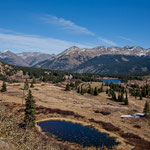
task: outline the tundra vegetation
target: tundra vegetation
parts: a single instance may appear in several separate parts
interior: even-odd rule
[[[64,92],[62,99],[54,97],[55,101],[51,101],[49,107],[58,100],[60,103],[64,98],[65,100],[64,106],[67,106],[71,104],[71,108],[80,106],[84,108],[84,102],[86,100],[85,107],[89,111],[93,111],[89,114],[95,113],[100,116],[99,119],[103,118],[101,115],[109,117],[108,115],[115,114],[111,109],[115,107],[119,110],[128,110],[133,113],[136,105],[134,104],[139,103],[146,105],[142,105],[142,110],[145,114],[145,116],[141,118],[147,123],[149,119],[150,113],[149,99],[150,97],[150,82],[143,83],[144,78],[145,80],[145,74],[137,76],[137,77],[133,74],[130,76],[126,74],[118,75],[119,79],[131,79],[135,80],[142,82],[141,84],[133,83],[135,84],[123,83],[118,84],[110,83],[104,83],[100,81],[100,77],[104,77],[107,75],[92,74],[72,74],[61,71],[54,71],[42,69],[23,67],[15,67],[11,66],[10,74],[8,68],[6,73],[0,75],[2,82],[1,94],[2,102],[0,102],[0,138],[3,138],[7,145],[11,146],[13,150],[41,149],[70,149],[67,147],[69,146],[65,147],[60,144],[53,142],[46,137],[41,135],[42,134],[36,131],[35,125],[36,117],[41,114],[53,116],[61,115],[66,117],[71,116],[71,118],[75,117],[78,119],[85,119],[82,112],[78,112],[79,108],[74,113],[74,110],[65,110],[66,107],[63,110],[54,108],[47,108],[41,107],[36,105],[38,100],[38,105],[41,104],[47,105],[49,102],[42,97],[51,91],[48,91],[53,89],[54,87],[57,92]],[[109,123],[94,120],[93,115],[88,121],[99,124],[107,130],[112,131],[118,132],[117,134],[128,140],[130,136],[137,139],[135,140],[144,141],[140,138],[135,135],[121,133],[120,129]],[[11,104],[3,102],[3,95],[6,101],[9,96],[13,96],[16,94],[16,98],[24,99],[25,105],[20,105],[18,111],[13,113],[13,109],[9,105]],[[12,78],[21,68],[23,72],[23,80],[19,81],[19,77]],[[106,107],[107,106],[112,108],[108,111],[106,109],[102,110],[98,110],[96,109],[102,106]],[[135,125],[134,123],[134,128],[140,132],[142,125]],[[43,94],[41,99],[36,95],[38,92]],[[103,105],[104,101],[101,102],[101,95],[107,103]],[[73,93],[76,99],[71,98],[67,99]],[[69,79],[65,79],[64,76],[71,76],[73,77]],[[118,77],[115,75],[108,75],[110,77]],[[14,91],[16,87],[18,89],[17,94]],[[149,142],[145,144],[143,141],[147,148],[149,146]],[[48,92],[44,94],[42,93],[45,89]],[[22,96],[22,92],[26,92],[23,98]],[[93,83],[97,83],[97,85],[93,87]],[[46,89],[50,86],[54,86],[50,89]],[[69,101],[73,99],[73,103]],[[86,101],[87,98],[90,101]],[[92,105],[95,108],[91,108]],[[37,100],[35,105],[35,100]],[[67,98],[64,97],[67,95]],[[97,104],[100,104],[98,107]],[[90,110],[87,108],[90,107]],[[80,115],[76,113],[80,113]],[[132,141],[133,143],[136,141]]]

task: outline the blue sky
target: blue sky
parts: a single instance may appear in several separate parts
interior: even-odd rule
[[[0,0],[0,50],[10,50],[14,52],[31,51],[38,51],[48,53],[58,53],[71,46],[75,45],[81,47],[111,46],[117,46],[122,47],[127,45],[132,46],[140,46],[146,48],[150,48],[150,0]]]

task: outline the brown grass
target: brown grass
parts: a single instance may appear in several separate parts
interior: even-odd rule
[[[99,121],[95,121],[94,119],[90,119],[91,122],[97,123],[105,129],[105,130],[110,131],[116,132],[122,137],[127,140],[127,141],[135,146],[134,149],[135,150],[149,150],[150,148],[150,142],[146,140],[135,134],[127,132],[128,133],[124,133],[120,128],[116,127],[110,123]]]
[[[57,150],[69,150],[73,149],[68,146],[54,141],[43,135],[35,129],[24,129],[19,126],[19,124],[23,121],[21,120],[19,115],[17,116],[11,113],[10,117],[7,113],[11,111],[10,110],[14,109],[14,105],[12,104],[7,104],[3,105],[2,101],[0,104],[0,136],[4,143],[8,146],[10,150],[52,150],[50,149]],[[5,149],[5,147],[1,145],[0,146],[1,150]]]
[[[93,121],[93,123],[101,128],[103,128],[109,132],[114,134],[120,137],[122,137],[120,133],[119,129],[124,133],[131,133],[137,135],[142,139],[147,140],[145,141],[150,141],[150,132],[149,128],[150,126],[150,122],[148,118],[120,118],[121,115],[132,114],[138,112],[142,112],[146,100],[149,99],[145,98],[141,101],[137,100],[131,96],[129,98],[129,106],[125,106],[113,101],[109,100],[105,92],[99,94],[99,96],[92,96],[88,94],[82,95],[79,94],[74,91],[70,91],[68,92],[64,90],[65,86],[64,82],[61,85],[57,86],[50,83],[44,83],[44,87],[43,84],[35,84],[35,88],[31,89],[35,100],[37,105],[37,120],[53,117],[64,117],[83,121],[88,123]],[[18,110],[15,104],[11,104],[11,108],[13,109],[8,112],[10,113],[14,110],[16,116],[23,112],[24,106],[20,104],[22,104],[23,90],[22,92],[23,83],[19,83],[21,85],[13,87],[12,85],[7,84],[8,91],[5,93],[1,93],[1,97],[3,101],[8,103],[12,102],[18,104],[22,107],[22,110],[16,111],[15,110]],[[91,86],[99,86],[101,85],[93,82]],[[28,91],[25,91],[26,96]],[[126,140],[125,136],[122,138]],[[93,118],[94,121],[89,119]],[[136,127],[140,126],[141,128]]]

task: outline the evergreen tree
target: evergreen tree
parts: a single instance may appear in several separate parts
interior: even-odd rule
[[[103,84],[101,87],[101,92],[103,92]]]
[[[114,101],[118,100],[116,99],[116,95],[113,89],[111,92],[113,102]]]
[[[94,93],[94,89],[92,87],[90,90],[90,94],[93,95]]]
[[[135,92],[136,94],[135,89],[132,89],[131,91],[131,95],[134,96],[135,96]]]
[[[83,90],[84,95],[86,92],[87,94],[87,89],[85,87]]]
[[[89,94],[91,94],[91,88],[92,90],[91,86],[90,84],[87,92]]]
[[[83,95],[84,95],[84,91],[82,85],[81,87],[80,94]]]
[[[135,99],[136,99],[138,95],[137,94],[136,89],[134,92]]]
[[[117,101],[120,102],[121,97],[120,94],[121,93],[118,93],[118,97]]]
[[[35,84],[34,78],[31,83],[30,88],[34,88],[34,82]]]
[[[70,87],[74,88],[75,86],[75,85],[72,81],[70,84]]]
[[[108,96],[111,96],[112,94],[112,89],[109,89],[108,92]]]
[[[32,80],[33,84],[37,83],[36,82],[34,77]]]
[[[150,86],[148,86],[148,95],[147,95],[149,98],[150,94]]]
[[[29,88],[28,80],[26,79],[25,83],[24,84],[24,90],[28,90]]]
[[[3,80],[2,89],[1,87],[1,92],[6,92],[7,91],[6,84]]]
[[[31,90],[29,90],[28,95],[26,99],[26,106],[25,111],[24,124],[26,128],[30,128],[35,127],[35,118],[36,120],[35,113],[35,101],[32,95]]]
[[[99,93],[103,92],[103,86],[101,86],[98,90]]]
[[[90,84],[88,89],[87,92],[87,93],[93,95],[94,93],[94,91],[92,87],[91,86]]]
[[[140,90],[138,89],[136,89],[136,94],[135,92],[136,96],[136,97],[140,96]]]
[[[142,100],[142,93],[140,91],[140,100]]]
[[[142,89],[142,96],[145,97],[146,97],[146,88],[144,86]]]
[[[128,99],[127,91],[126,93],[125,104],[126,105],[128,105],[129,104]]]
[[[33,82],[31,82],[30,88],[34,88]]]
[[[64,90],[69,91],[72,89],[70,89],[70,85],[68,83],[66,86],[66,89]]]
[[[145,116],[150,116],[150,107],[148,102],[146,100],[145,106],[143,111],[145,114]]]
[[[118,96],[118,100],[116,101],[121,102],[121,96],[119,91]]]
[[[80,87],[78,87],[77,92],[78,93],[80,93]]]
[[[120,102],[123,102],[124,100],[124,94],[125,93],[121,92],[121,97]]]
[[[109,90],[107,88],[106,93],[107,94],[108,94]]]
[[[96,86],[94,90],[94,95],[97,96],[98,96],[98,91]]]

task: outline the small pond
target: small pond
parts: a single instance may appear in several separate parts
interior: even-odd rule
[[[103,82],[112,83],[117,83],[115,84],[120,83],[121,83],[121,80],[119,79],[99,79]]]
[[[96,129],[91,126],[82,126],[81,124],[69,122],[56,120],[49,120],[51,121],[46,121],[37,123],[41,128],[43,132],[44,132],[49,136],[50,136],[54,135],[58,141],[65,141],[78,144],[83,146],[84,147],[91,147],[89,146],[100,147],[105,146],[109,148],[110,148],[113,146],[118,144],[115,139],[116,138],[109,137],[109,135],[105,133],[101,133]]]

